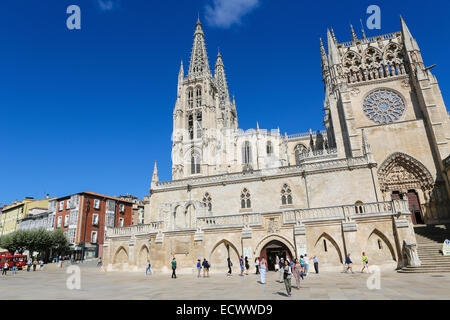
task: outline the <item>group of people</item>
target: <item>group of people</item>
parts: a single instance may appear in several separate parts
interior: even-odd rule
[[[6,261],[3,265],[2,270],[2,275],[7,275],[7,272],[10,268],[14,276],[17,272],[18,268],[18,264],[16,259],[11,260],[10,262]],[[29,273],[32,267],[35,272],[38,265],[40,266],[40,270],[42,270],[44,266],[44,264],[43,260],[31,259],[31,258],[27,260],[26,264],[26,268]]]
[[[352,261],[350,257],[350,252],[346,257],[344,267],[344,272],[347,273],[350,271],[352,273],[354,273],[352,267],[353,262]],[[364,270],[367,269],[367,272],[370,273],[368,263],[368,259],[365,253],[366,252],[362,252],[362,260],[363,266],[361,270],[361,273],[364,273]]]

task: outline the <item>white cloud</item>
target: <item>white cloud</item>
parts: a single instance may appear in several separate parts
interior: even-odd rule
[[[231,25],[240,23],[242,17],[254,9],[259,5],[259,0],[213,0],[213,6],[207,4],[205,8],[206,14],[206,20],[208,23],[210,25],[222,28],[229,28]]]
[[[101,10],[104,11],[110,11],[118,7],[119,3],[118,4],[118,0],[97,0],[98,5]]]

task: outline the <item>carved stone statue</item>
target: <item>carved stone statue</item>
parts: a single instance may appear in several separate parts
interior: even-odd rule
[[[407,240],[404,240],[403,245],[403,254],[406,259],[406,266],[411,267],[419,267],[421,266],[421,262],[418,255],[417,250],[417,245],[415,244],[410,244],[405,241]]]

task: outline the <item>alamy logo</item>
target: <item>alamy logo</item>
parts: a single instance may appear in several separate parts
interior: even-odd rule
[[[81,288],[81,270],[79,266],[74,266],[72,265],[67,268],[66,273],[71,275],[67,278],[66,285],[68,290],[80,290]]]
[[[68,5],[66,12],[68,14],[72,14],[67,18],[66,23],[66,25],[69,30],[73,30],[75,29],[80,30],[81,28],[81,10],[79,6],[75,5],[70,5],[69,7]]]
[[[372,273],[367,280],[366,285],[367,283],[367,288],[370,290],[380,290],[381,288],[381,272],[379,267],[377,266],[373,266],[371,267]]]
[[[376,29],[381,29],[381,10],[379,6],[375,5],[372,5],[368,7],[366,12],[367,14],[371,14],[367,20],[367,28],[371,30]]]

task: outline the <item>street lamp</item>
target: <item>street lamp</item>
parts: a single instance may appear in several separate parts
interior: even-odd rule
[[[82,245],[82,251],[81,260],[84,261],[85,251],[85,244],[86,230],[87,226],[88,214],[90,206],[90,202],[88,198],[87,200],[86,211],[85,210],[86,214],[84,228],[83,240]]]

